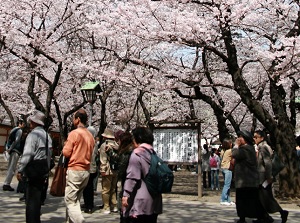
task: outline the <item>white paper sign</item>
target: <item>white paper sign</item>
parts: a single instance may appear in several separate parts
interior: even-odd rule
[[[161,129],[154,129],[154,149],[157,153],[159,157],[161,157],[164,161],[169,162],[186,162],[190,163],[198,161],[198,133],[197,129],[178,129],[174,128],[168,129],[163,128]]]

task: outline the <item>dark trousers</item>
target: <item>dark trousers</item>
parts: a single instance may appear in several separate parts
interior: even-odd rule
[[[208,188],[212,187],[211,186],[211,171],[203,171],[202,174],[203,187],[206,188],[207,188],[207,183],[208,181]],[[208,176],[208,180],[207,182],[206,179],[206,175]]]
[[[97,176],[98,174],[97,172],[95,173],[90,173],[90,174],[87,186],[85,188],[83,191],[83,195],[85,207],[87,209],[93,209],[94,207],[94,180]]]
[[[251,218],[255,218],[262,219],[265,217],[265,211],[259,199],[259,193],[258,188],[248,187],[246,188],[236,188],[236,208],[238,216],[243,220],[247,217]]]
[[[41,196],[41,202],[44,203],[47,197],[47,192],[49,184],[49,177],[47,177],[44,182],[43,187],[43,188]]]
[[[41,197],[44,184],[45,180],[45,178],[37,178],[31,179],[33,178],[29,178],[27,182],[26,193],[26,223],[39,223],[41,222],[40,218],[41,210]]]
[[[47,197],[47,193],[49,182],[49,177],[47,177],[44,182],[42,191],[41,196],[41,203],[44,203]],[[22,182],[24,188],[24,192],[22,193],[24,193],[23,198],[24,196],[26,200],[26,193],[27,183],[27,179],[26,177],[22,177],[22,181],[20,181],[19,183],[20,185],[20,182]]]
[[[154,214],[150,215],[138,215],[137,218],[129,218],[129,219],[128,223],[157,223],[157,219],[158,215],[157,214]]]

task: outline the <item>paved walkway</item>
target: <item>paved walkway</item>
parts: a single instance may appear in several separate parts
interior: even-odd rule
[[[212,222],[216,223],[223,222],[230,222],[232,223],[237,221],[235,206],[224,207],[217,203],[197,201],[189,201],[172,198],[164,198],[164,214],[159,215],[158,222],[161,223],[189,223]],[[23,195],[15,192],[2,191],[2,184],[1,184],[0,195],[0,222],[21,223],[25,223],[25,204],[18,199]],[[46,203],[42,208],[42,214],[41,218],[43,223],[60,223],[65,222],[65,207],[63,198],[59,197],[54,197],[49,194]],[[118,214],[103,215],[98,209],[92,214],[83,213],[87,223],[88,222],[118,223]],[[298,223],[300,218],[300,208],[298,209],[290,209],[288,223]],[[100,194],[95,197],[95,204],[100,206],[101,202]],[[272,215],[275,220],[275,223],[280,223],[281,221],[279,214]],[[16,188],[16,181],[11,185]],[[247,223],[252,222],[252,219],[247,219]]]

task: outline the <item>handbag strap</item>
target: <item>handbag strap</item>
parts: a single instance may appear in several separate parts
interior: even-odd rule
[[[48,157],[48,135],[47,131],[45,131],[46,133],[46,146],[45,144],[46,152],[46,157]]]

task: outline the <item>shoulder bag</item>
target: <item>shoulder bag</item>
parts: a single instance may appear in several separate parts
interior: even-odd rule
[[[231,171],[234,171],[235,161],[236,160],[232,157],[231,156],[230,165],[228,169]]]
[[[54,174],[51,185],[50,190],[50,194],[53,196],[61,197],[64,196],[65,192],[66,182],[67,161],[67,159],[61,154],[56,168]]]
[[[46,149],[46,157],[42,159],[36,159],[35,161],[34,157],[26,166],[24,170],[24,173],[26,177],[31,178],[42,178],[48,175],[48,174],[50,170],[48,163],[48,135],[46,131],[46,143],[45,147],[38,149]]]

